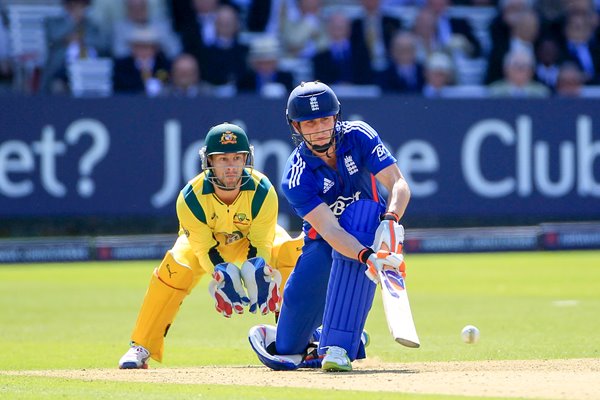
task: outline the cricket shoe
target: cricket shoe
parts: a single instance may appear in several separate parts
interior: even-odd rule
[[[119,362],[119,369],[147,369],[148,367],[147,361],[150,355],[150,353],[144,347],[136,345],[132,345],[128,351],[122,356]]]
[[[352,365],[350,360],[345,349],[337,346],[329,346],[325,355],[322,361],[322,369],[326,371],[339,372],[347,372],[352,370]]]

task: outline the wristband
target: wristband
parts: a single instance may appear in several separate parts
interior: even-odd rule
[[[381,221],[388,220],[392,220],[396,222],[397,223],[399,223],[400,217],[395,212],[389,211],[381,215],[380,220]]]
[[[375,253],[374,250],[368,247],[363,248],[358,254],[358,259],[361,263],[366,264],[368,259],[371,255]]]

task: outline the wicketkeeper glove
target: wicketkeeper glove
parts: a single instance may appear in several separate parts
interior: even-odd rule
[[[396,253],[402,253],[402,248],[404,240],[404,227],[398,223],[399,219],[398,215],[392,212],[387,212],[382,215],[380,224],[376,232],[373,247],[374,251],[387,250]]]
[[[366,246],[358,255],[358,259],[367,266],[365,273],[368,278],[376,284],[379,284],[379,272],[385,268],[392,268],[398,270],[405,278],[405,265],[403,259],[403,255],[383,250],[376,252],[372,249]]]
[[[216,266],[212,275],[213,279],[209,284],[209,292],[215,300],[215,309],[227,318],[230,318],[233,312],[239,314],[243,314],[243,306],[248,304],[249,300],[243,288],[241,278],[240,271],[233,263],[221,263]]]
[[[282,279],[281,275],[279,271],[266,264],[265,260],[260,257],[255,257],[247,260],[242,264],[241,273],[250,301],[250,306],[249,311],[254,314],[258,308],[263,316],[270,312],[275,312],[279,310],[279,303],[281,299],[280,290]]]

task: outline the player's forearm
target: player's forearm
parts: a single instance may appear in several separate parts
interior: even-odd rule
[[[365,247],[353,236],[345,230],[339,224],[336,226],[327,227],[323,232],[318,231],[321,235],[331,246],[334,250],[351,259],[357,259],[359,252]]]
[[[410,199],[410,190],[406,181],[401,178],[395,182],[391,191],[388,197],[388,202],[387,211],[395,213],[400,218],[402,217],[407,207],[408,203]]]

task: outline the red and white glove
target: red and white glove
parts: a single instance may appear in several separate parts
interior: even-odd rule
[[[225,262],[216,265],[212,275],[213,279],[209,284],[209,292],[215,300],[215,307],[217,311],[227,318],[230,318],[233,313],[243,314],[243,306],[248,304],[249,300],[243,288],[242,284],[240,271],[234,264]]]
[[[395,253],[384,250],[380,250],[374,253],[373,249],[367,247],[360,252],[358,257],[359,261],[363,262],[367,267],[365,274],[368,278],[376,284],[379,283],[379,272],[385,268],[392,268],[398,270],[405,278],[405,266],[402,254]]]
[[[280,272],[268,265],[262,257],[255,257],[247,260],[242,264],[241,270],[241,274],[248,293],[250,304],[249,311],[254,314],[258,308],[263,316],[270,312],[275,312],[279,310],[279,303],[281,299],[280,291],[282,279]]]

